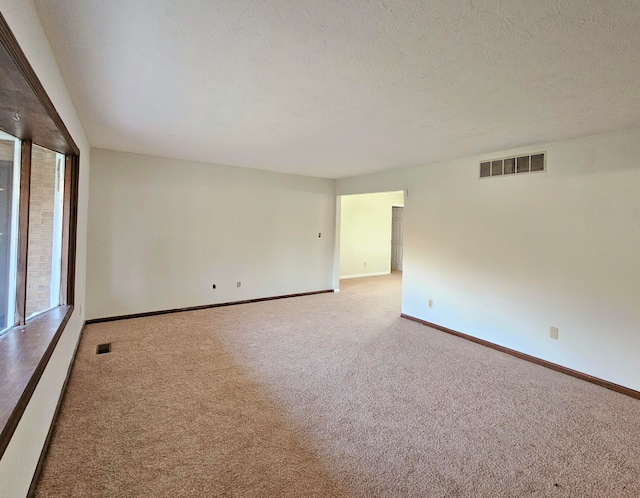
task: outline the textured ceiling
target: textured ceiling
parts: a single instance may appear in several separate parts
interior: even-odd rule
[[[636,0],[485,0],[115,0],[38,0],[34,1],[91,144],[97,147],[331,178],[416,165],[613,130],[640,126],[640,2]]]

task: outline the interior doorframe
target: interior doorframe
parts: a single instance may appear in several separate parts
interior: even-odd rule
[[[341,231],[341,219],[342,199],[342,195],[336,195],[335,214],[335,222],[334,245],[333,269],[332,286],[334,293],[340,292],[340,261]]]
[[[400,209],[402,214],[402,220],[404,217],[404,206],[392,206],[392,218],[391,239],[391,243],[392,247],[391,252],[391,270],[394,271],[393,264],[394,264],[393,257],[393,249],[394,229],[393,231],[394,225],[394,213],[396,209]],[[402,257],[400,263],[400,268],[395,270],[403,272],[404,248],[404,227],[402,227],[402,245],[401,243],[402,251],[401,250]],[[404,220],[403,223],[404,225]]]

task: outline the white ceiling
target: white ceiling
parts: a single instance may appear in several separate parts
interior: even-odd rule
[[[330,178],[336,178],[427,163],[613,130],[640,126],[640,1],[634,0],[208,0],[34,0],[91,145],[97,147]]]

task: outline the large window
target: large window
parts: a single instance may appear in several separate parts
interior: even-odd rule
[[[79,150],[6,22],[0,13],[0,410],[0,459],[4,453],[73,311],[75,287],[75,259]]]
[[[63,260],[62,262],[65,179],[65,156],[37,145],[31,145],[30,164],[26,169],[21,168],[21,140],[0,131],[0,252],[2,259],[0,266],[0,334],[12,327],[64,303],[67,290],[62,288]],[[19,292],[17,277],[18,273],[19,209],[21,196],[28,199],[28,221],[22,228],[28,230],[25,278],[20,279],[23,286],[26,282],[25,310],[16,309],[16,297]],[[21,192],[21,178],[29,176],[28,187]]]

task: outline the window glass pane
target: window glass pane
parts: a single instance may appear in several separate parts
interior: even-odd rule
[[[4,133],[0,132],[0,331],[14,325],[15,311],[15,282],[17,239],[17,218],[19,195],[19,172],[20,144],[19,140]]]
[[[27,264],[27,276],[26,317],[28,318],[59,305],[60,291],[62,215],[64,176],[64,156],[38,146],[34,144],[32,150],[31,175],[29,210],[29,230]]]

